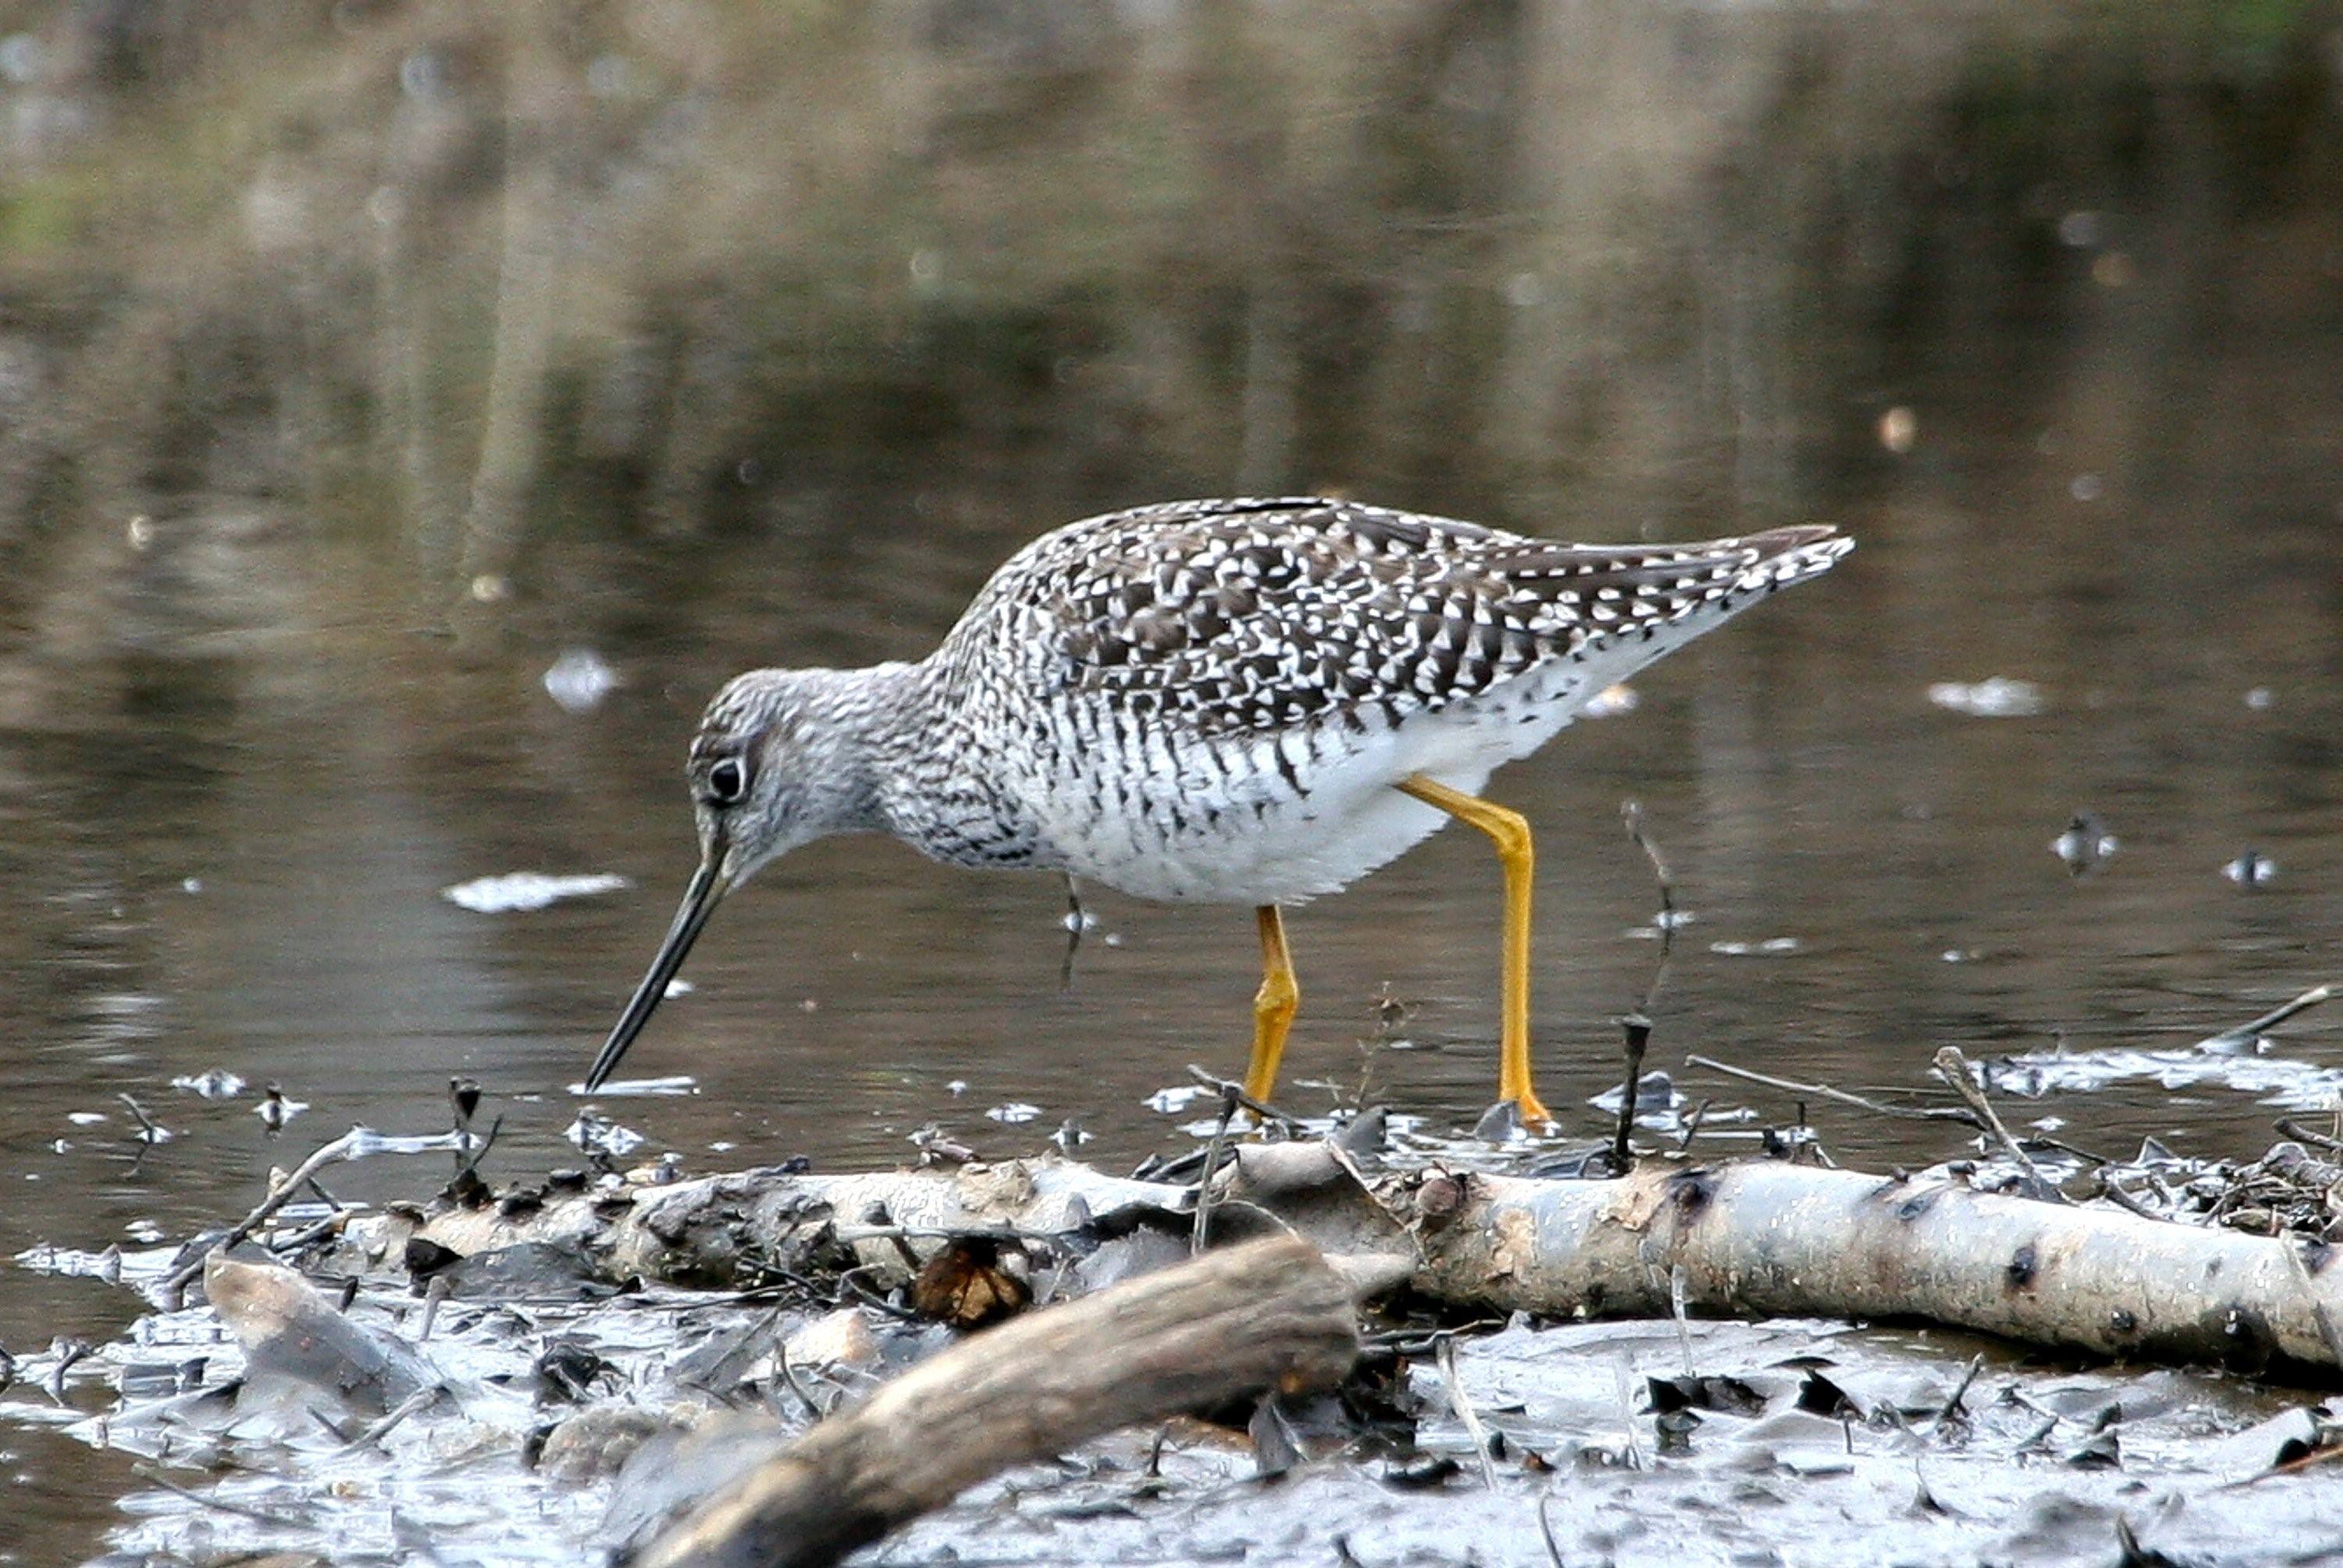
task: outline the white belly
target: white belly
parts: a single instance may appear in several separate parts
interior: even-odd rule
[[[1280,742],[1265,736],[1252,742],[1254,757],[1235,785],[1190,768],[1172,786],[1188,830],[1147,831],[1133,821],[1161,821],[1172,800],[1159,797],[1145,813],[1122,813],[1091,826],[1078,809],[1057,814],[1044,828],[1057,858],[1076,876],[1147,899],[1254,905],[1295,903],[1341,890],[1412,848],[1453,819],[1394,788],[1418,774],[1465,793],[1479,793],[1494,767],[1534,751],[1562,729],[1605,679],[1600,668],[1564,661],[1466,703],[1409,717],[1396,731],[1377,728],[1361,735],[1332,728],[1316,738],[1316,758],[1305,757],[1296,738],[1285,738],[1292,771],[1304,786],[1300,795],[1267,748]]]

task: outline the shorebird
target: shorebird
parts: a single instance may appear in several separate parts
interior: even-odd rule
[[[1074,522],[1031,542],[1001,566],[931,655],[857,669],[755,669],[727,682],[708,706],[688,755],[700,860],[658,952],[593,1063],[585,1088],[601,1087],[647,1022],[720,900],[784,852],[828,834],[888,832],[940,861],[974,868],[1053,869],[1148,900],[1252,906],[1263,957],[1245,1091],[1269,1100],[1299,997],[1281,910],[1345,887],[1457,819],[1490,837],[1503,877],[1499,1094],[1530,1125],[1554,1121],[1534,1090],[1528,1027],[1533,834],[1522,815],[1478,796],[1493,768],[1534,751],[1605,689],[1772,592],[1824,572],[1853,545],[1828,527],[1800,526],[1692,544],[1573,545],[1348,501],[1307,498],[1196,500],[1140,508]]]

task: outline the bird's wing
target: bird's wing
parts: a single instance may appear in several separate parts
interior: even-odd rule
[[[1448,519],[1315,498],[1176,503],[1090,519],[1039,541],[1003,571],[1026,606],[1045,617],[1052,684],[1096,692],[1135,712],[1211,733],[1274,729],[1322,719],[1379,717],[1387,723],[1479,695],[1544,662],[1613,638],[1644,635],[1734,586],[1765,554],[1764,538],[1689,546],[1614,547],[1561,545]]]

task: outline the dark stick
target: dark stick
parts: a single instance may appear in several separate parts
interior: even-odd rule
[[[1969,1072],[1967,1061],[1957,1047],[1945,1046],[1935,1054],[1934,1064],[1953,1089],[1984,1121],[1988,1131],[2003,1146],[2040,1194],[2054,1202],[2063,1204],[2069,1201],[2059,1189],[2046,1179],[2004,1123]]]
[[[1931,1432],[1941,1427],[1956,1414],[1961,1412],[1963,1400],[1979,1374],[1984,1364],[1985,1355],[1981,1352],[1973,1356],[1960,1382],[1937,1412],[1930,1428]]]
[[[1066,921],[1068,939],[1061,966],[1061,991],[1071,990],[1073,981],[1076,956],[1081,941],[1085,922],[1085,915],[1075,879],[1070,872],[1064,878],[1068,911]]]
[[[1649,1018],[1640,1012],[1629,1014],[1620,1020],[1625,1038],[1626,1075],[1619,1119],[1612,1153],[1613,1168],[1617,1173],[1624,1174],[1633,1168],[1631,1145],[1641,1074],[1652,1028]]]
[[[230,1249],[245,1241],[306,1185],[317,1171],[331,1162],[362,1157],[380,1138],[370,1129],[357,1127],[315,1151],[241,1221],[186,1261],[161,1282],[159,1288],[166,1295],[181,1288],[201,1272],[206,1261],[214,1252]],[[422,1146],[426,1149],[450,1148],[456,1145],[453,1132]]]
[[[1215,1075],[1198,1064],[1191,1063],[1186,1069],[1192,1081],[1228,1098],[1232,1098],[1239,1107],[1252,1111],[1265,1121],[1275,1121],[1298,1131],[1304,1125],[1299,1119],[1246,1093],[1241,1085]]]
[[[1239,1097],[1232,1086],[1223,1086],[1222,1111],[1213,1135],[1207,1148],[1203,1170],[1198,1180],[1196,1209],[1191,1241],[1191,1256],[1200,1256],[1208,1247],[1213,1193],[1213,1179],[1218,1170],[1231,1124],[1239,1107]]]
[[[166,1141],[171,1137],[169,1131],[156,1123],[139,1102],[127,1092],[117,1092],[116,1098],[129,1110],[140,1125],[139,1141],[151,1145]]]
[[[1633,799],[1623,801],[1620,813],[1627,836],[1646,859],[1655,881],[1661,909],[1655,923],[1659,932],[1659,950],[1654,969],[1641,1002],[1619,1020],[1624,1033],[1625,1077],[1619,1121],[1612,1152],[1614,1172],[1624,1174],[1632,1169],[1632,1141],[1638,1088],[1653,1027],[1650,1016],[1664,981],[1671,956],[1676,920],[1671,874],[1658,848],[1644,831],[1642,808]]]

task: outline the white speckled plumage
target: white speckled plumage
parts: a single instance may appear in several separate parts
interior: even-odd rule
[[[727,829],[735,883],[788,848],[831,831],[887,830],[940,859],[969,866],[1057,868],[1141,897],[1257,905],[1292,903],[1338,890],[1404,851],[1449,819],[1392,787],[1415,774],[1473,794],[1494,768],[1543,745],[1597,693],[1772,591],[1825,570],[1851,544],[1825,528],[1793,528],[1689,545],[1588,546],[1554,543],[1446,519],[1312,498],[1182,502],[1091,518],[1038,538],[1007,560],[928,659],[856,671],[751,671],[729,684],[709,709],[689,762],[705,828]],[[724,802],[708,785],[724,758],[745,771],[748,799]]]

